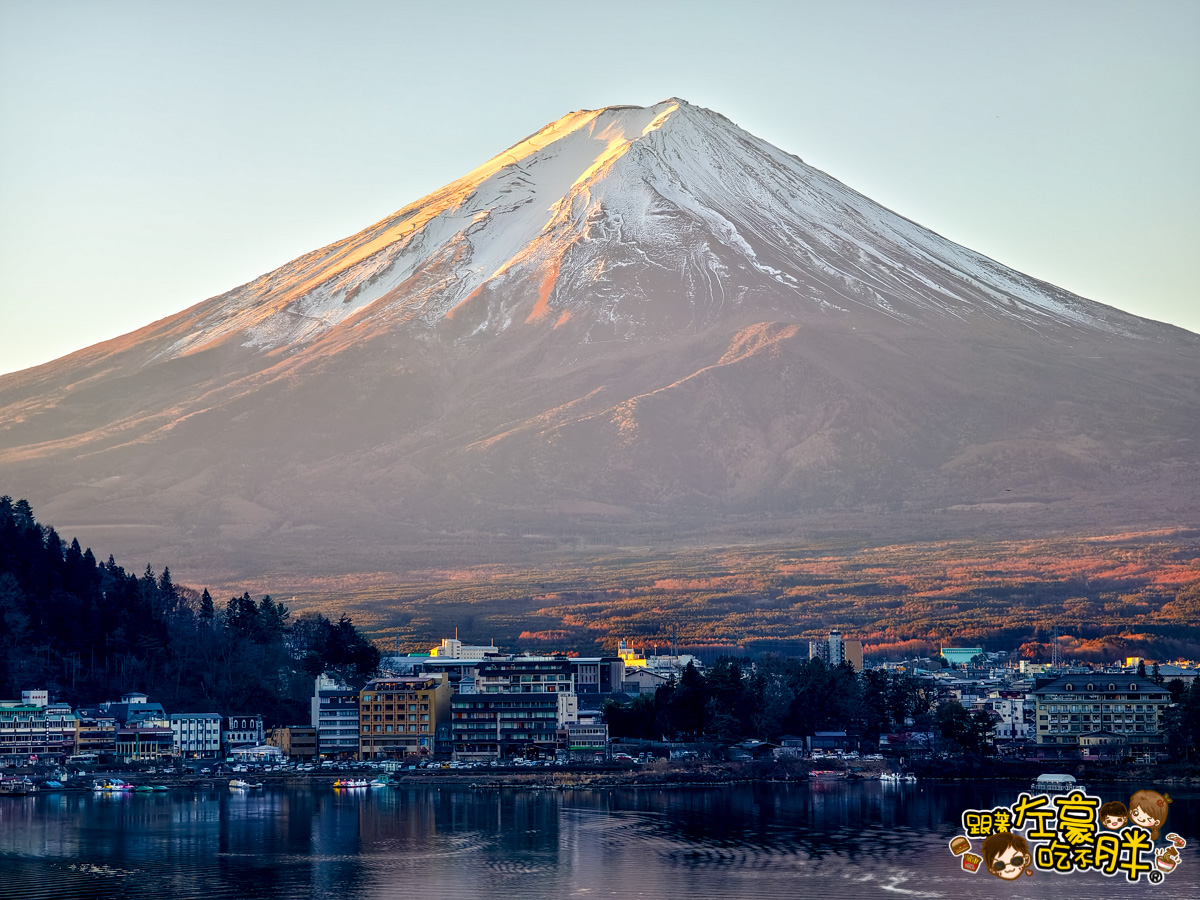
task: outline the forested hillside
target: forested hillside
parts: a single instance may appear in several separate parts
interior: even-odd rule
[[[200,594],[173,584],[168,566],[158,576],[149,565],[140,576],[125,571],[111,556],[102,564],[75,540],[66,543],[53,528],[38,523],[28,501],[0,496],[0,698],[16,697],[23,688],[48,688],[56,699],[82,704],[117,698],[126,691],[139,690],[172,711],[261,712],[267,724],[306,722],[314,675],[329,671],[350,682],[360,682],[376,670],[380,654],[343,615],[336,623],[315,612],[292,618],[286,606],[266,595],[256,602],[248,592],[217,605],[206,590]]]

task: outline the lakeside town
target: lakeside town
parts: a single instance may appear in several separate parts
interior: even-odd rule
[[[376,677],[355,688],[323,673],[314,680],[309,722],[274,724],[252,709],[237,714],[173,711],[140,692],[128,692],[118,700],[71,707],[42,690],[25,690],[19,699],[0,701],[0,756],[8,794],[63,786],[65,778],[90,787],[90,772],[104,770],[217,777],[245,772],[317,773],[367,767],[386,772],[428,774],[445,770],[550,766],[637,768],[656,761],[742,763],[766,761],[804,763],[790,773],[810,777],[914,779],[923,762],[964,758],[1021,761],[1067,770],[1079,764],[1159,764],[1176,757],[1192,723],[1187,714],[1200,670],[1192,660],[1165,664],[1132,657],[1106,666],[1015,661],[977,647],[942,647],[938,657],[864,666],[862,643],[833,631],[811,644],[806,669],[843,676],[843,685],[903,687],[918,701],[892,730],[812,728],[808,733],[746,738],[735,728],[721,728],[713,686],[706,704],[710,719],[697,730],[677,719],[671,732],[638,736],[629,724],[631,711],[669,694],[678,700],[685,687],[732,676],[740,685],[751,684],[776,660],[721,660],[707,668],[695,655],[647,653],[622,642],[615,656],[521,655],[448,637],[427,652],[383,658]]]

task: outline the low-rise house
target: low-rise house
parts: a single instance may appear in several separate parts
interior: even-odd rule
[[[858,739],[849,735],[844,731],[816,731],[810,740],[811,752],[818,753],[844,752],[858,749]]]
[[[574,760],[591,760],[597,757],[607,757],[609,745],[609,729],[607,723],[591,721],[586,723],[582,722],[567,723],[562,731],[562,741],[570,758]]]
[[[729,756],[732,761],[743,762],[774,757],[774,752],[779,749],[779,745],[771,742],[752,739],[733,745],[729,750]]]
[[[789,734],[785,734],[779,739],[778,746],[773,753],[776,758],[795,757],[800,757],[804,755],[806,751],[806,742],[804,738],[799,736]]]
[[[252,744],[242,745],[231,750],[230,757],[235,760],[243,762],[268,763],[277,763],[282,761],[283,753],[279,747],[264,743],[264,744]]]
[[[659,687],[669,683],[673,677],[664,673],[653,671],[647,668],[638,668],[626,668],[623,681],[621,685],[621,691],[628,694],[655,693]]]

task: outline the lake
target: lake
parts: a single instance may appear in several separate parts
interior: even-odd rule
[[[836,898],[1148,897],[1190,900],[1200,896],[1199,791],[1167,789],[1173,800],[1167,828],[1189,839],[1178,868],[1157,885],[1089,872],[1058,875],[1040,872],[1008,884],[983,871],[967,874],[948,848],[964,809],[1012,804],[1020,786],[869,783],[764,784],[673,790],[540,791],[426,786],[345,793],[314,785],[240,793],[227,790],[118,795],[62,794],[0,798],[0,898],[330,898],[368,900],[387,898],[666,898]],[[1140,785],[1099,788],[1104,799],[1126,799]]]

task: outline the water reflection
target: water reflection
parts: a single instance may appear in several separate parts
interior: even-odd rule
[[[978,898],[995,896],[999,883],[985,873],[966,875],[946,849],[962,810],[1010,803],[1018,792],[1009,787],[815,783],[810,785],[760,785],[684,791],[480,791],[431,787],[339,793],[313,788],[136,795],[62,794],[0,800],[0,897],[128,898],[359,898],[369,900],[397,897],[509,898],[587,896],[729,898],[782,897],[811,892],[828,898],[893,897],[897,891],[917,896]],[[1051,876],[1040,874],[1004,888],[1006,897],[1083,896],[1142,897],[1147,889],[1168,900],[1200,896],[1200,857],[1190,845],[1178,870],[1158,887],[1089,875]],[[1173,791],[1170,828],[1195,840],[1200,797]],[[1117,799],[1130,792],[1122,787],[1099,793]]]

